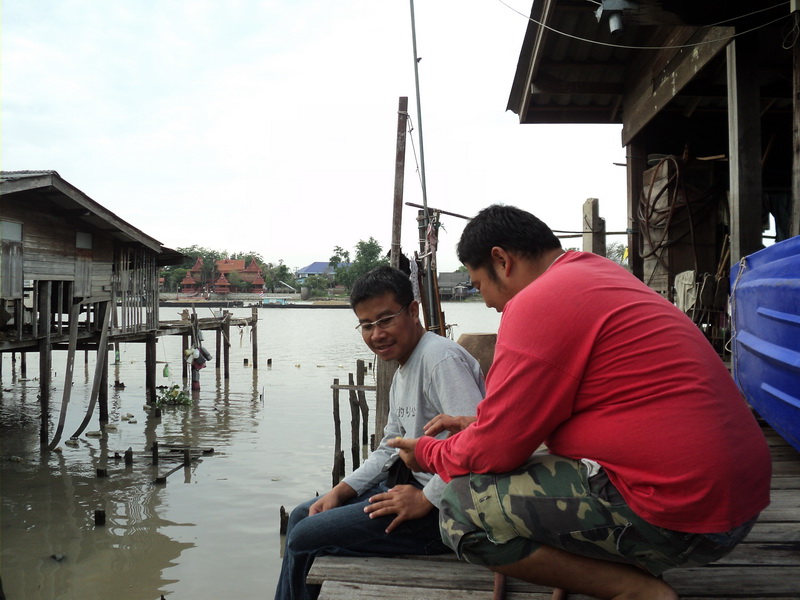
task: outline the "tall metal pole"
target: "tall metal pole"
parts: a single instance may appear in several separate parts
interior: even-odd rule
[[[427,194],[425,170],[422,118],[418,65],[419,59],[417,52],[415,19],[414,2],[410,0],[411,26],[412,32],[413,60],[414,67],[417,111],[417,127],[419,132],[420,174],[423,203],[423,220],[425,236],[431,221],[427,203]],[[431,255],[425,262],[426,292],[426,302],[429,308],[428,313],[430,317],[429,329],[444,335],[440,314],[435,282],[432,280],[436,275]],[[426,239],[423,235],[421,242]]]

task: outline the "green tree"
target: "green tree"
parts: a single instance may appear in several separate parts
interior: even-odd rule
[[[385,265],[389,263],[388,259],[383,254],[382,248],[375,238],[370,237],[367,241],[361,240],[356,244],[354,261],[349,262],[350,254],[339,246],[335,247],[329,264],[334,267],[336,282],[342,285],[349,290],[357,279],[375,267]]]
[[[295,279],[288,266],[280,259],[277,264],[272,263],[268,263],[262,266],[262,272],[265,283],[265,288],[273,294],[277,285],[287,284],[292,287],[296,287]]]
[[[203,288],[208,285],[212,285],[216,277],[216,261],[224,258],[228,253],[218,251],[195,245],[185,248],[177,248],[177,250],[188,257],[186,261],[181,266],[186,268],[187,270],[193,267],[198,257],[202,258],[203,262],[201,273],[201,284]]]
[[[612,242],[606,246],[606,257],[626,268],[628,268],[628,260],[626,254],[627,247],[626,244],[619,242]]]

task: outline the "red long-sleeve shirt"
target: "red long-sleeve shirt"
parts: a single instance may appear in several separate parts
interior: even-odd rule
[[[415,452],[422,467],[446,479],[469,473],[505,472],[519,466],[544,442],[551,453],[577,459],[590,458],[601,464],[634,512],[655,525],[680,531],[709,533],[726,531],[757,515],[769,502],[771,459],[763,434],[721,360],[695,324],[686,315],[613,262],[589,253],[567,252],[542,275],[506,304],[498,334],[494,362],[487,378],[487,396],[478,406],[477,421],[465,430],[445,440],[421,437]]]

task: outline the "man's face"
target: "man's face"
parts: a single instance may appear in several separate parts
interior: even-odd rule
[[[404,364],[415,348],[425,331],[420,327],[418,312],[418,303],[414,300],[406,307],[398,303],[393,292],[387,293],[364,300],[355,307],[354,311],[361,325],[360,331],[367,346],[382,359],[387,361],[394,360]]]
[[[473,287],[480,291],[483,299],[487,307],[494,308],[498,312],[502,312],[505,305],[513,296],[510,292],[508,287],[503,282],[496,273],[490,273],[488,269],[494,265],[487,267],[473,268],[468,265],[466,265]]]

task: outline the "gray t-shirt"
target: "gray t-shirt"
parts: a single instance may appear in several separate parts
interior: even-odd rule
[[[390,406],[387,424],[380,445],[357,470],[342,480],[359,494],[373,485],[387,479],[388,469],[394,461],[399,459],[398,451],[387,446],[387,441],[399,437],[417,438],[423,436],[423,426],[436,415],[442,413],[454,416],[474,416],[478,404],[485,394],[484,378],[478,363],[469,353],[454,341],[430,332],[426,332],[404,365],[397,370],[393,378],[390,390]],[[442,491],[445,485],[439,476],[415,471],[414,477],[423,487],[423,492],[429,501],[438,508]],[[442,432],[436,437],[445,438],[448,432]]]

